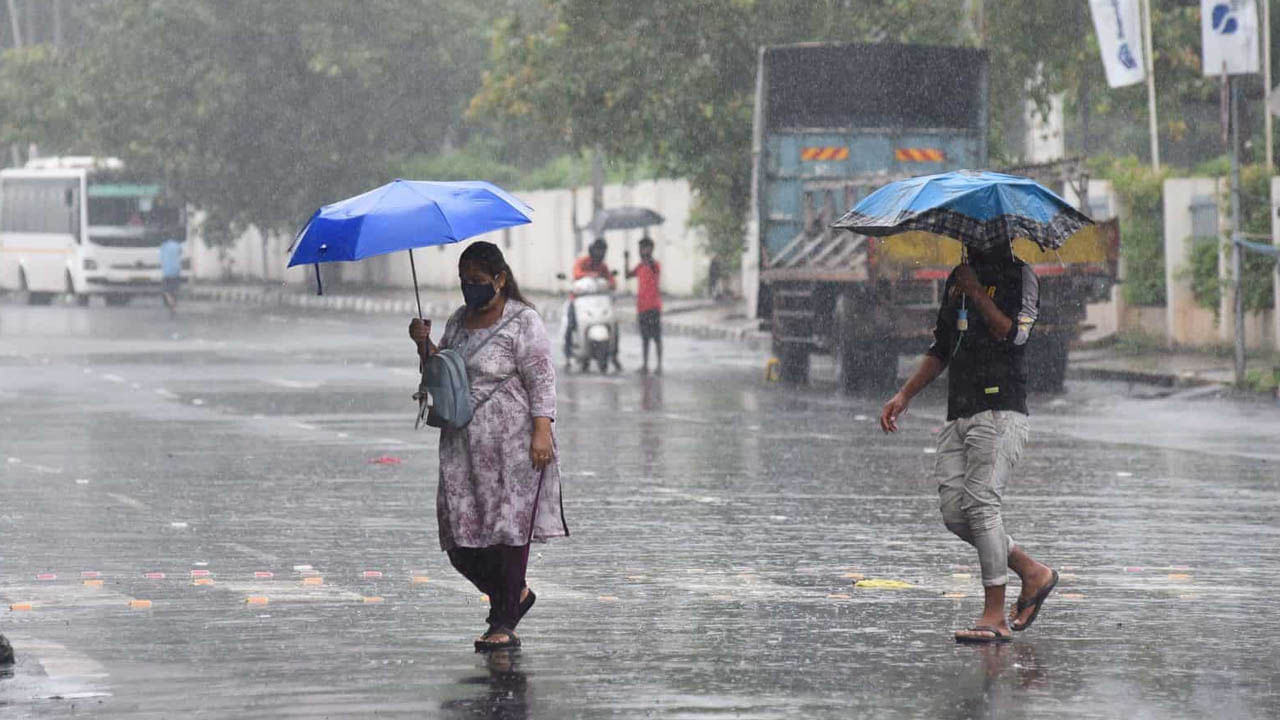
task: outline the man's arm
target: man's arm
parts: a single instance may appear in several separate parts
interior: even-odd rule
[[[1014,326],[1013,320],[1002,312],[993,300],[985,291],[971,267],[967,265],[960,265],[955,274],[956,288],[967,297],[974,309],[983,317],[990,335],[996,339],[1004,339],[1008,337]]]
[[[938,377],[946,367],[954,350],[953,341],[955,311],[946,300],[953,281],[949,279],[944,285],[943,302],[939,309],[934,328],[934,341],[928,349],[918,368],[899,391],[883,406],[880,421],[882,430],[887,433],[897,431],[897,419],[906,412],[911,401],[916,395]]]

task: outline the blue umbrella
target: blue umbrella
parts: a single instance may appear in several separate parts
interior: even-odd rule
[[[360,195],[325,206],[316,211],[294,241],[289,266],[315,264],[319,284],[319,263],[356,260],[408,249],[417,297],[418,289],[412,249],[454,243],[482,233],[531,222],[529,206],[493,184],[482,181],[429,182],[398,179]]]
[[[884,236],[910,231],[923,231],[952,237],[978,252],[1023,236],[1029,238],[1043,249],[1058,249],[1071,234],[1094,222],[1050,190],[1027,178],[993,172],[961,170],[912,178],[891,183],[874,191],[831,225],[869,236]]]

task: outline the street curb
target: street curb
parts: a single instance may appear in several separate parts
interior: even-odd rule
[[[1069,379],[1082,380],[1114,381],[1154,385],[1173,388],[1184,387],[1199,387],[1213,385],[1226,385],[1228,384],[1193,375],[1184,376],[1168,373],[1148,371],[1085,367],[1081,368],[1068,367],[1066,375]]]
[[[306,309],[322,309],[374,314],[417,315],[417,305],[414,300],[398,300],[347,295],[332,295],[320,296],[285,290],[254,289],[239,287],[197,286],[188,286],[185,294],[192,299],[223,303],[271,307],[288,307]],[[754,350],[770,348],[770,334],[753,328],[734,328],[664,319],[662,325],[664,334],[678,336],[720,340],[742,344]],[[426,301],[422,306],[424,317],[448,317],[457,306]],[[634,314],[623,311],[619,319],[625,323],[635,323]],[[676,315],[701,309],[692,308],[688,310],[671,313]]]

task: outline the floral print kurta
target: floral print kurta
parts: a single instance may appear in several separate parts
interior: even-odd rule
[[[466,355],[513,314],[521,313],[466,362],[474,403],[493,393],[477,410],[469,425],[461,430],[442,429],[439,448],[440,465],[437,510],[441,546],[445,551],[456,547],[519,546],[569,534],[562,513],[558,452],[543,475],[533,468],[529,453],[534,417],[555,418],[555,372],[549,338],[541,319],[531,307],[508,299],[502,317],[492,327],[469,330],[464,327],[465,308],[461,308],[449,318],[440,345]]]

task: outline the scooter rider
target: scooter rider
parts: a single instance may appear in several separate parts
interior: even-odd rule
[[[587,254],[576,259],[572,270],[572,280],[578,280],[585,277],[601,277],[607,280],[611,290],[616,290],[617,283],[616,278],[604,260],[608,247],[607,243],[603,237],[598,237],[589,245]],[[577,327],[576,311],[574,305],[574,296],[571,292],[567,306],[565,337],[565,355],[567,359],[572,356],[573,340]],[[613,364],[620,370],[620,365],[617,359],[615,342]]]

